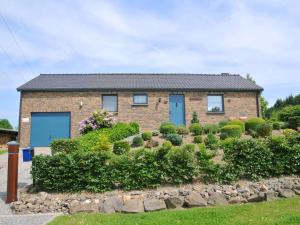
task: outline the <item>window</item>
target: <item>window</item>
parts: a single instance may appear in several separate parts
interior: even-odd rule
[[[224,102],[223,95],[208,95],[207,99],[208,103],[208,112],[224,112]]]
[[[107,111],[110,112],[117,112],[117,95],[102,95],[102,108]]]
[[[133,99],[133,104],[148,104],[148,98],[147,94],[134,94]]]

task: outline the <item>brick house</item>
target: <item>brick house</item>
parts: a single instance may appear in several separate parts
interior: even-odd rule
[[[7,148],[7,143],[11,141],[15,141],[16,140],[18,135],[18,131],[10,129],[8,129],[0,128],[0,149],[5,148]]]
[[[42,74],[16,89],[20,92],[20,108],[19,135],[21,146],[48,146],[52,139],[64,137],[75,137],[79,135],[78,126],[79,122],[89,116],[94,110],[101,109],[116,112],[119,121],[138,121],[142,130],[156,130],[163,121],[171,121],[176,124],[189,124],[193,111],[197,113],[202,124],[209,123],[216,123],[221,120],[233,118],[247,118],[260,116],[259,95],[263,89],[259,86],[239,75],[226,74],[217,75],[201,74]]]

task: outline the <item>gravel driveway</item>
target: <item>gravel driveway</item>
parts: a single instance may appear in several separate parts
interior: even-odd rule
[[[37,225],[44,224],[56,216],[56,214],[47,214],[25,215],[13,215],[8,205],[5,204],[7,185],[7,165],[8,157],[7,153],[0,155],[0,225],[4,224],[7,225],[14,224],[27,225]],[[19,174],[18,181],[18,186],[19,188],[23,187],[32,183],[31,175],[30,174],[31,162],[23,162],[22,155],[22,151],[20,150],[19,158],[19,162],[18,173]],[[40,148],[35,150],[35,154],[49,154],[50,152],[48,148]]]

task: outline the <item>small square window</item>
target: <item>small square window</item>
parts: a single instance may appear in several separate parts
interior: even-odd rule
[[[148,98],[147,94],[134,94],[133,97],[133,104],[144,104],[142,105],[148,104]]]
[[[110,112],[117,112],[117,95],[102,95],[102,108],[107,111]]]
[[[207,99],[208,105],[208,112],[224,112],[224,99],[223,95],[208,95]]]

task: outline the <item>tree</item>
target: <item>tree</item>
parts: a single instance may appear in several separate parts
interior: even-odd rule
[[[7,119],[0,119],[0,128],[9,129],[13,129],[12,125],[10,123]]]
[[[248,72],[246,75],[246,79],[251,81],[252,82],[256,84],[256,82],[251,76]]]
[[[266,117],[266,113],[268,108],[268,103],[266,99],[262,96],[261,95],[259,101],[260,99],[260,105],[262,117],[264,118]]]

